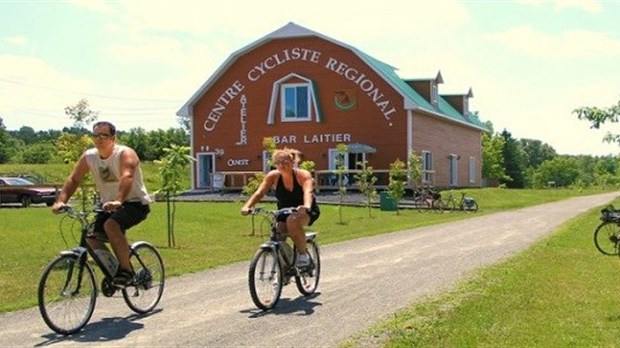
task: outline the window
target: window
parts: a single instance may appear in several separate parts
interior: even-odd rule
[[[469,161],[469,183],[471,184],[475,184],[476,182],[476,174],[477,170],[476,165],[476,161],[474,157],[472,156],[470,156]]]
[[[273,166],[270,166],[271,157],[271,153],[268,151],[263,150],[262,155],[262,163],[263,171],[264,173],[268,173],[271,169],[275,169],[274,168]]]
[[[451,154],[448,156],[449,160],[449,174],[450,186],[458,186],[458,159],[461,157],[455,154]]]
[[[431,100],[431,104],[435,105],[436,106],[438,102],[438,92],[437,85],[436,83],[432,83]]]
[[[463,113],[464,115],[468,115],[469,113],[469,106],[468,99],[466,96],[463,101]]]
[[[432,183],[433,176],[433,172],[432,153],[427,151],[422,151],[422,168],[423,172],[422,179],[422,183]]]
[[[282,121],[290,122],[301,121],[307,121],[311,119],[310,104],[310,86],[306,83],[299,84],[283,84],[281,88],[282,112]]]

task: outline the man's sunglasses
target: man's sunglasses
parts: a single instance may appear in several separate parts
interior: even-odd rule
[[[92,138],[96,138],[107,139],[111,137],[111,134],[101,133],[92,133],[91,136]]]

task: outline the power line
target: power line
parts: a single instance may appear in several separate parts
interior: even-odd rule
[[[0,78],[0,82],[11,84],[19,85],[27,87],[34,88],[42,89],[60,92],[67,93],[83,95],[93,97],[109,99],[116,100],[141,101],[149,102],[168,103],[176,103],[180,106],[184,101],[165,99],[159,99],[137,98],[122,97],[112,96],[108,96],[104,95],[79,92],[72,91],[49,87],[25,83],[18,81],[9,80]]]

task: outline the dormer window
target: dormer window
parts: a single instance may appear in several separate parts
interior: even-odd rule
[[[464,97],[463,100],[463,113],[464,115],[468,115],[469,113],[469,99],[468,97]]]
[[[323,114],[317,102],[316,86],[311,79],[302,76],[295,73],[291,73],[274,82],[272,87],[272,91],[267,120],[267,124],[274,124],[279,115],[280,122],[306,122],[310,121],[323,122]]]
[[[310,87],[308,83],[297,83],[293,84],[282,84],[281,89],[281,95],[282,107],[281,120],[284,122],[309,121],[311,113],[309,99],[310,101]]]
[[[433,82],[431,85],[431,101],[432,105],[436,106],[438,102],[438,91],[437,84]]]

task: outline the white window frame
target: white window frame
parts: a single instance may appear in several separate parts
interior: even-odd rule
[[[449,157],[449,176],[450,186],[454,187],[458,186],[458,155],[454,154],[450,154]]]
[[[475,184],[476,182],[476,176],[477,170],[476,161],[475,157],[471,156],[469,158],[469,183],[471,184]]]
[[[308,83],[292,83],[288,84],[283,84],[280,86],[281,114],[281,122],[304,122],[311,121],[312,117],[312,93],[311,95],[312,86]],[[287,115],[286,103],[287,101],[287,90],[294,89],[295,93],[295,100],[294,100],[296,108],[295,113],[296,113],[299,106],[297,100],[297,89],[300,87],[306,87],[306,116],[299,117],[298,114],[292,117]]]
[[[422,177],[422,183],[425,184],[432,183],[432,178],[433,174],[428,172],[433,170],[433,159],[432,152],[424,150],[421,152],[422,162],[422,168],[423,172]]]

